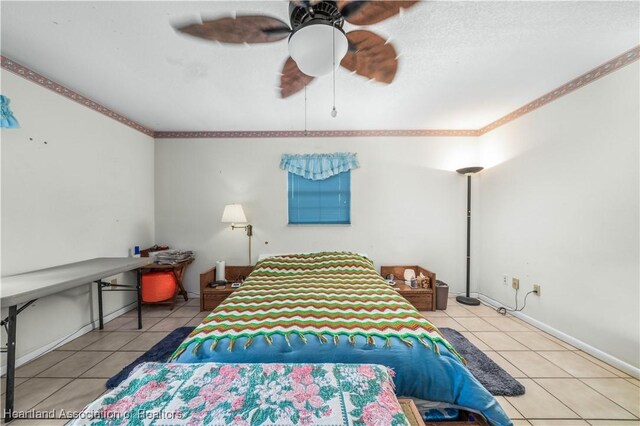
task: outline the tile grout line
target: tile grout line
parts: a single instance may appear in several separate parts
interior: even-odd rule
[[[55,350],[52,351],[48,352],[24,365],[17,368],[16,371],[16,378],[27,378],[27,381],[33,378],[38,378],[38,375],[60,363],[74,355],[80,352],[79,350],[67,351],[60,351],[63,352],[72,352],[71,354],[51,365],[38,372],[34,375],[25,377],[17,375],[20,374],[19,370],[24,367],[41,358],[42,358],[48,354],[54,352]],[[2,377],[6,377],[6,374],[2,376]]]
[[[71,378],[71,381],[39,402],[30,408],[30,410],[33,409],[51,398],[59,392],[61,392],[77,380],[97,380],[93,378],[87,378],[85,379],[78,377],[75,378]],[[55,417],[55,419],[60,419],[57,417]],[[55,411],[59,411],[61,410],[57,410]]]
[[[598,360],[601,362],[605,365],[615,370],[616,371],[612,371],[602,365],[599,364],[594,362],[586,356],[592,356],[581,350],[576,350],[577,354],[588,361],[593,363],[604,369],[613,373],[617,375],[617,377],[622,378],[631,378],[631,376],[616,368],[615,367],[603,362],[603,361]],[[624,374],[624,376],[621,376],[616,373]]]
[[[83,371],[77,376],[73,377],[59,377],[41,376],[39,375],[55,367],[59,364],[63,362],[63,360],[55,364],[33,377],[34,378],[52,378],[50,379],[59,378],[65,378],[74,380],[81,377],[81,375],[85,373],[103,361],[110,356],[118,351],[101,350],[103,351],[84,351],[87,352],[109,352],[109,354],[104,358]],[[82,351],[78,351],[77,353],[84,352]]]
[[[586,378],[590,379],[595,378],[623,378],[618,376],[614,373],[595,363],[586,358],[582,357],[586,362],[592,365],[609,373],[613,376],[595,376],[581,377],[575,376],[567,371],[571,376],[579,379],[582,378]],[[539,355],[548,361],[552,363],[562,369],[566,371],[564,368],[552,360],[539,353],[540,352],[565,352],[567,351],[555,350],[542,350],[538,351],[534,351]],[[575,351],[568,351],[572,354],[578,352],[577,356],[581,356],[579,354],[580,350]]]
[[[621,422],[629,422],[639,418],[632,413],[628,412],[624,407],[620,407],[615,401],[612,401],[605,397],[608,400],[612,402],[619,407],[633,416],[636,419],[621,419],[591,418],[586,418],[572,410],[572,409],[565,404],[550,391],[547,389],[540,383],[536,380],[532,378],[533,381],[551,395],[573,412],[579,416],[579,419],[589,422],[589,420],[611,420]],[[581,381],[578,377],[572,377],[570,378],[553,378],[556,379],[561,379],[576,380]]]
[[[590,385],[581,378],[575,378],[575,379],[586,385],[588,387],[604,397],[619,407],[633,416],[635,421],[636,420],[640,418],[626,408],[610,398],[609,397]],[[623,378],[603,378],[599,377],[601,378],[594,378],[597,379],[613,379],[626,380]],[[589,379],[595,379],[593,378],[586,378]]]
[[[572,409],[568,406],[555,395],[548,390],[534,379],[533,378],[529,378],[529,380],[531,380],[535,383],[545,392],[550,395],[563,406],[576,415],[578,419],[584,420],[582,416],[577,413]],[[567,418],[563,417],[559,419],[567,419],[574,420],[571,418]],[[528,420],[532,418],[526,418]],[[557,419],[559,418],[553,418],[555,419],[553,420]]]
[[[53,380],[58,379],[67,379],[70,381],[49,395],[45,397],[23,411],[27,412],[31,410],[37,406],[56,393],[60,391],[67,386],[72,383],[74,379],[70,378],[41,378],[34,376],[26,380],[23,384],[33,379],[49,379]]]
[[[508,400],[506,396],[502,396],[502,397],[516,412],[521,417],[518,419],[511,419],[511,417],[509,415],[510,420],[527,420],[525,416]]]

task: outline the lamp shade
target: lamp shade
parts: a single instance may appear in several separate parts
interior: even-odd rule
[[[230,205],[226,205],[222,216],[221,222],[226,223],[246,223],[247,221],[245,214],[241,205],[239,204],[232,204]]]
[[[473,167],[469,167],[463,168],[456,170],[457,173],[469,176],[479,172],[483,170],[484,168],[479,166],[475,166]]]
[[[333,63],[338,66],[346,54],[348,47],[348,41],[342,29],[329,24],[315,23],[312,25],[307,25],[298,29],[290,36],[289,45],[289,51],[292,58],[296,63],[301,72],[309,76],[318,77],[330,73],[334,68]],[[332,41],[335,43],[335,61],[333,56],[334,52]]]

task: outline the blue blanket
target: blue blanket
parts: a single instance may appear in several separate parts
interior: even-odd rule
[[[411,348],[399,341],[387,348],[381,340],[377,341],[375,346],[369,345],[364,337],[356,336],[356,344],[352,345],[342,340],[338,345],[322,343],[313,336],[308,336],[306,345],[296,336],[290,337],[290,347],[282,336],[274,335],[271,346],[261,339],[257,339],[252,343],[251,350],[242,349],[246,339],[238,338],[233,351],[227,351],[227,342],[221,342],[211,351],[209,345],[202,345],[197,351],[197,355],[193,354],[195,343],[190,346],[178,357],[177,362],[194,363],[207,362],[232,363],[359,363],[380,364],[391,368],[396,373],[394,380],[397,395],[450,403],[482,414],[491,425],[508,426],[513,424],[493,396],[484,388],[454,354],[450,353],[444,345],[439,345],[440,355],[416,342]]]

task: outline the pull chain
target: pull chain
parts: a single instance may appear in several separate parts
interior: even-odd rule
[[[307,86],[305,83],[304,90],[304,96],[305,94],[304,103],[304,136],[307,136]]]
[[[331,115],[334,119],[337,115],[337,111],[335,105],[335,72],[336,68],[335,59],[335,22],[333,26],[332,37],[332,41],[333,63],[333,68],[332,72],[333,76],[333,107],[331,113]]]

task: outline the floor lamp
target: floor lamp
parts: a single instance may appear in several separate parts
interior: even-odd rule
[[[466,266],[466,296],[460,295],[456,297],[457,302],[467,305],[479,305],[480,301],[476,298],[470,297],[470,241],[471,233],[470,235],[471,223],[471,179],[472,175],[483,170],[483,167],[468,167],[460,169],[456,170],[456,172],[467,176],[467,243]]]

